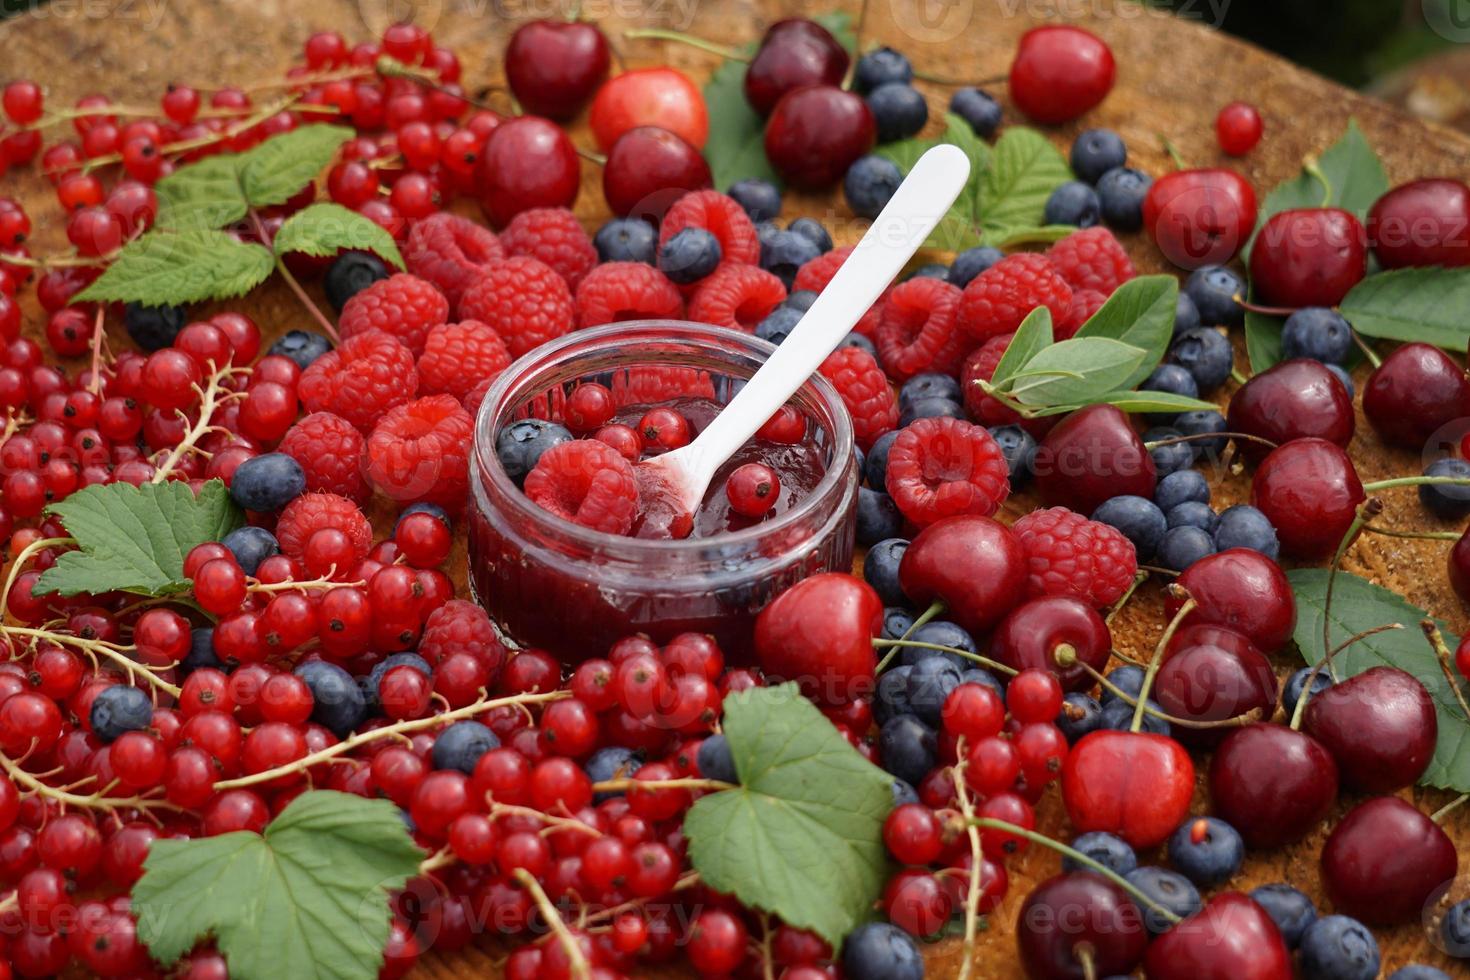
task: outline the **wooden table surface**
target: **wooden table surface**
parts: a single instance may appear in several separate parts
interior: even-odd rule
[[[1118,85],[1104,104],[1080,122],[1049,131],[1063,149],[1080,129],[1105,125],[1121,133],[1130,147],[1130,162],[1156,175],[1170,168],[1159,137],[1166,134],[1190,164],[1237,166],[1262,194],[1296,172],[1304,155],[1322,151],[1356,116],[1395,182],[1428,175],[1470,177],[1470,139],[1452,130],[1416,122],[1390,107],[1351,92],[1206,27],[1125,2],[1054,3],[1049,0],[872,0],[863,33],[863,45],[886,43],[906,52],[923,72],[971,80],[1004,74],[1019,34],[1059,10],[1108,40],[1118,58]],[[571,6],[556,0],[358,0],[167,3],[161,0],[55,0],[48,6],[0,25],[4,79],[30,77],[45,85],[54,108],[96,89],[120,101],[151,103],[170,80],[212,87],[278,78],[312,30],[333,27],[354,41],[376,36],[388,19],[409,13],[459,54],[470,91],[502,84],[500,53],[516,22]],[[844,8],[856,13],[858,2],[759,2],[755,0],[587,0],[581,8],[600,22],[628,66],[670,64],[701,80],[717,65],[714,57],[670,43],[622,40],[619,32],[630,26],[674,27],[724,42],[754,39],[779,16]],[[1463,630],[1468,616],[1445,579],[1443,543],[1376,538],[1352,548],[1345,566],[1395,590]],[[1027,890],[1059,868],[1054,854],[1033,851],[1012,862],[1010,896],[981,936],[977,978],[1022,977],[1014,950],[1014,916]],[[1251,858],[1237,888],[1285,879],[1321,899],[1317,861],[1324,833],[1292,847]],[[1252,101],[1265,116],[1266,139],[1248,158],[1226,162],[1215,147],[1212,122],[1219,106],[1236,98]],[[11,173],[2,192],[23,199],[37,226],[31,245],[38,255],[62,251],[66,245],[53,194],[35,173]],[[1114,645],[1134,653],[1150,649],[1162,626],[1160,595],[1150,586],[1118,617]],[[283,287],[274,281],[233,306],[254,316],[270,337],[310,323]],[[424,959],[415,978],[496,976],[505,947],[488,942],[481,948]],[[1352,451],[1364,480],[1419,472],[1418,454],[1383,449],[1361,421]],[[1428,962],[1455,973],[1456,965],[1431,948],[1419,926],[1378,931],[1386,973],[1407,962]],[[806,213],[827,222],[840,242],[854,242],[863,231],[837,195],[788,196],[784,218]],[[583,190],[575,208],[590,232],[606,218],[597,166],[584,162]],[[1431,527],[1411,492],[1390,494],[1385,524]],[[928,948],[930,977],[950,977],[957,971],[958,941],[946,941]],[[1248,474],[1217,474],[1216,502],[1237,502],[1248,493]],[[1039,827],[1055,836],[1070,833],[1055,792],[1040,806]],[[1156,249],[1139,235],[1125,241],[1141,272],[1166,268]],[[1448,794],[1416,789],[1403,794],[1428,812],[1443,804]],[[39,337],[44,322],[31,290],[25,299],[26,330]],[[1458,844],[1470,843],[1470,817],[1460,810],[1447,823]],[[948,89],[921,83],[936,119],[948,99]],[[1007,503],[1007,517],[1019,516],[1035,503],[1023,495]],[[584,124],[572,131],[579,146],[593,146]],[[454,558],[457,583],[464,582],[462,545]],[[1282,672],[1298,666],[1293,656],[1278,658]],[[127,344],[119,323],[114,343]]]

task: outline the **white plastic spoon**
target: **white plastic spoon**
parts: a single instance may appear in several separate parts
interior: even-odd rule
[[[966,154],[954,145],[940,144],[923,154],[848,258],[782,344],[695,440],[683,447],[635,466],[643,518],[638,537],[686,537],[692,525],[692,518],[717,470],[793,395],[849,333],[945,215],[968,181],[971,164]]]

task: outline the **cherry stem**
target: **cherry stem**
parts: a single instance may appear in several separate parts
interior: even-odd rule
[[[1421,621],[1420,626],[1435,652],[1437,660],[1449,686],[1467,720],[1470,721],[1470,705],[1461,689],[1452,661],[1452,656],[1437,624],[1431,619],[1427,618]]]
[[[1450,541],[1458,541],[1463,537],[1463,533],[1449,532],[1422,532],[1387,528],[1370,524],[1365,524],[1363,530],[1367,532],[1390,537],[1410,539]]]
[[[1366,358],[1375,369],[1381,366],[1382,360],[1367,342],[1354,330],[1350,330],[1350,335],[1352,339]]]
[[[978,929],[978,903],[981,889],[980,875],[984,863],[981,837],[964,771],[968,764],[964,737],[960,736],[956,745],[957,763],[950,769],[956,797],[966,824],[966,832],[969,840],[971,861],[965,904],[965,929],[962,962],[959,980],[967,980],[974,957],[976,937]]]
[[[1332,202],[1333,188],[1331,182],[1321,168],[1317,157],[1309,155],[1303,161],[1303,171],[1321,184],[1323,189],[1323,197],[1319,207],[1325,208],[1330,206]]]
[[[1247,311],[1269,316],[1288,317],[1297,312],[1299,308],[1271,306],[1256,304],[1240,294],[1236,294],[1232,297],[1235,302]]]
[[[248,213],[257,236],[271,251],[275,268],[295,296],[322,328],[334,344],[340,344],[340,338],[335,327],[311,298],[285,264],[283,256],[276,252],[274,246],[274,237],[267,230],[257,210],[251,208]]]
[[[1172,578],[1177,577],[1183,573],[1175,570],[1164,568],[1160,566],[1146,565],[1138,565],[1139,569],[1147,572],[1151,574],[1157,574]]]
[[[1148,699],[1157,674],[1162,665],[1166,648],[1183,621],[1197,606],[1196,600],[1189,596],[1184,602],[1166,627],[1147,666],[1134,711],[1129,730],[1135,734],[1141,731]],[[1174,583],[1169,589],[1188,595],[1182,588]]]
[[[648,39],[674,41],[729,59],[747,63],[751,60],[750,56],[736,49],[680,32],[663,29],[649,28],[623,31],[623,38],[630,40]]]
[[[638,789],[642,790],[683,789],[713,791],[721,791],[739,789],[740,785],[719,780],[693,777],[662,780],[640,780],[629,777],[602,781],[593,784],[594,793],[614,792]]]
[[[11,780],[25,789],[63,804],[85,809],[112,810],[125,807],[144,809],[165,809],[177,812],[186,812],[181,808],[164,800],[136,796],[125,798],[107,798],[102,795],[105,790],[87,796],[71,793],[63,789],[49,786],[36,776],[26,771],[16,762],[0,752],[0,766]]]
[[[1460,795],[1430,815],[1430,819],[1437,824],[1456,809],[1468,801],[1470,801],[1470,793]]]
[[[1159,447],[1218,438],[1225,438],[1255,442],[1275,450],[1279,444],[1265,438],[1247,433],[1235,432],[1209,432],[1175,436],[1144,443],[1145,448],[1151,451]]]
[[[1316,675],[1324,665],[1330,670],[1332,660],[1338,654],[1359,641],[1381,633],[1404,628],[1402,624],[1390,622],[1355,634],[1333,648],[1308,677],[1308,682],[1304,687],[1288,726],[1294,730],[1298,730],[1304,716],[1306,703],[1311,698],[1311,687]]]
[[[1372,494],[1384,490],[1402,487],[1436,485],[1470,486],[1470,478],[1457,477],[1418,476],[1397,478],[1365,483],[1363,487],[1365,493]]]
[[[1095,959],[1095,950],[1090,943],[1082,942],[1073,948],[1073,958],[1080,964],[1083,974],[1083,980],[1097,980],[1097,975]]]
[[[901,639],[907,640],[921,627],[943,613],[947,608],[945,603],[941,600],[935,600],[920,616],[915,619],[904,633]],[[894,647],[888,651],[875,667],[875,676],[883,671],[900,652],[900,648]]]
[[[1240,715],[1218,720],[1200,720],[1181,718],[1149,706],[1146,700],[1140,701],[1110,681],[1102,673],[1083,661],[1074,658],[1064,666],[1078,666],[1104,689],[1135,708],[1142,704],[1147,715],[1166,721],[1175,726],[1188,729],[1203,730],[1245,726],[1259,720],[1264,712],[1259,708],[1254,708]]]
[[[557,909],[535,878],[525,868],[517,868],[513,876],[530,894],[538,909],[546,919],[550,928],[567,955],[571,976],[576,980],[590,980],[591,968],[580,946],[570,932]]]
[[[200,439],[213,428],[211,423],[216,410],[229,402],[245,397],[240,393],[227,391],[222,395],[221,383],[232,375],[249,373],[249,368],[237,368],[229,364],[211,374],[205,388],[201,390],[196,384],[194,388],[200,395],[200,409],[198,418],[185,435],[158,466],[150,482],[154,484],[161,484],[170,477],[181,460],[194,449]]]
[[[1120,613],[1136,592],[1143,582],[1147,580],[1149,573],[1145,570],[1140,570],[1135,575],[1127,590],[1114,604],[1105,617],[1105,623],[1111,624],[1114,618]]]
[[[874,638],[872,642],[875,647],[916,648],[933,650],[958,656],[992,670],[1011,676],[1018,674],[1016,669],[976,653],[953,647],[920,641],[897,639]]]
[[[1237,384],[1244,385],[1250,380],[1238,367],[1231,367],[1231,377]]]
[[[1176,169],[1181,171],[1189,168],[1188,165],[1171,139],[1163,133],[1158,133],[1157,136],[1161,143],[1162,147],[1173,163]]]
[[[1310,695],[1311,686],[1323,664],[1330,665],[1332,647],[1331,636],[1331,610],[1337,573],[1347,551],[1361,533],[1363,527],[1383,511],[1383,502],[1375,496],[1369,496],[1357,509],[1353,520],[1341,539],[1330,564],[1323,605],[1323,658],[1310,677],[1297,706],[1299,715]],[[1365,487],[1365,491],[1371,494],[1376,492]]]

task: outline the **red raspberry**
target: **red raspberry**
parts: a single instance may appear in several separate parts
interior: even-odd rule
[[[480,380],[462,399],[462,405],[468,411],[472,418],[477,416],[480,406],[491,385],[495,379],[493,377]]]
[[[456,309],[464,290],[483,268],[504,258],[505,250],[495,234],[489,229],[465,218],[446,212],[440,212],[413,223],[403,250],[404,261],[409,271],[431,282],[439,288]]]
[[[351,542],[357,559],[365,557],[372,545],[372,526],[356,503],[346,497],[333,493],[306,493],[293,500],[283,508],[278,519],[275,533],[282,552],[292,558],[300,560],[310,536],[317,531],[330,528],[342,531]]]
[[[1097,226],[1074,232],[1053,244],[1046,254],[1059,273],[1074,290],[1091,289],[1108,296],[1122,284],[1137,275],[1128,255],[1111,231],[1104,227]]]
[[[534,258],[516,256],[482,271],[465,289],[459,309],[462,318],[478,320],[491,325],[504,340],[512,355],[516,357],[572,329],[574,309],[571,295],[564,280],[553,269]]]
[[[915,278],[902,283],[892,289],[882,304],[877,329],[876,343],[882,363],[889,376],[900,383],[919,373],[932,372],[954,375],[958,372],[966,352],[974,343],[956,328],[955,318],[961,291],[958,287],[934,278]]]
[[[329,412],[316,412],[300,419],[287,431],[278,448],[298,462],[305,473],[307,490],[335,493],[361,504],[371,496],[371,490],[360,471],[365,441],[361,433],[347,420]]]
[[[837,390],[852,417],[856,443],[866,451],[876,439],[897,426],[899,413],[897,401],[885,375],[871,355],[858,347],[842,347],[830,354],[818,370]]]
[[[1054,324],[1063,322],[1071,302],[1071,289],[1046,257],[1031,252],[1006,257],[976,277],[964,289],[959,307],[958,322],[961,329],[977,341],[983,341],[995,335],[1014,332],[1033,309],[1044,305],[1049,309]]]
[[[488,687],[493,688],[506,657],[506,653],[486,612],[475,602],[459,599],[452,599],[436,609],[426,618],[417,652],[434,667],[456,653],[467,653],[487,663],[492,669]]]
[[[598,255],[590,239],[571,211],[565,208],[534,208],[517,214],[499,234],[500,244],[511,256],[529,256],[542,262],[562,276],[573,293],[587,273],[597,264]]]
[[[1113,604],[1127,591],[1137,571],[1137,557],[1132,543],[1113,527],[1089,520],[1063,506],[1035,511],[1017,520],[1012,528],[1026,553],[1029,567],[1029,589],[1032,595],[1067,595],[1082,599],[1100,609]]]
[[[689,302],[688,316],[693,321],[751,332],[777,306],[785,300],[787,293],[779,277],[756,266],[725,262],[701,282]]]
[[[612,534],[625,535],[631,530],[638,511],[638,494],[632,465],[612,447],[595,440],[575,440],[559,444],[544,452],[525,480],[524,491],[532,501],[556,516],[590,528]]]
[[[974,419],[987,427],[1014,424],[1021,420],[1019,414],[987,393],[975,382],[980,379],[989,382],[1014,334],[1005,334],[991,338],[968,355],[961,369],[961,386],[966,412]]]
[[[374,283],[355,295],[344,305],[339,321],[339,332],[343,338],[350,338],[371,329],[379,329],[400,340],[416,356],[422,352],[427,333],[432,327],[446,322],[449,310],[448,301],[435,285],[416,276],[400,273]]]
[[[885,488],[906,518],[921,528],[945,517],[969,514],[991,517],[1009,494],[1008,467],[1000,447],[985,428],[959,419],[939,417],[917,419],[901,431],[890,447]]]
[[[824,289],[853,250],[853,246],[842,246],[831,250],[803,264],[796,274],[793,285],[793,290],[806,290],[820,293]]]
[[[665,214],[660,226],[659,241],[660,248],[679,231],[689,227],[698,227],[710,231],[720,243],[723,261],[757,266],[760,258],[759,239],[754,225],[744,210],[733,198],[714,190],[700,190],[688,193],[678,199]]]
[[[1087,288],[1079,288],[1074,291],[1067,315],[1064,320],[1054,325],[1053,336],[1056,341],[1071,339],[1088,319],[1106,302],[1108,297],[1099,291]]]
[[[455,512],[463,507],[468,487],[468,466],[473,420],[457,399],[446,393],[422,398],[391,410],[373,430],[367,441],[367,475],[379,491],[401,503],[430,502]]]
[[[417,363],[420,379],[420,389],[423,394],[449,393],[462,402],[478,382],[489,382],[513,361],[497,331],[487,325],[475,320],[464,320],[459,323],[437,326],[429,333],[424,350]]]
[[[613,401],[616,407],[621,408],[638,405],[649,405],[687,397],[714,399],[715,395],[714,387],[708,373],[692,367],[640,365],[615,374],[612,380]]]
[[[373,330],[346,339],[338,348],[320,356],[302,373],[297,390],[308,412],[333,412],[363,431],[369,430],[389,410],[412,399],[417,391],[418,379],[413,354],[394,337],[380,331]]]
[[[582,328],[639,319],[678,319],[684,316],[683,298],[676,286],[659,270],[643,262],[610,262],[598,266],[585,276],[576,291],[577,324]]]

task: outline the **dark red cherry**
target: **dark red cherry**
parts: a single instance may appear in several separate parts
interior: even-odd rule
[[[1179,648],[1160,667],[1152,694],[1167,714],[1195,721],[1217,721],[1236,717],[1258,709],[1260,719],[1269,719],[1277,703],[1277,680],[1269,660],[1247,641],[1247,646],[1232,648],[1210,642],[1198,642]],[[1215,744],[1232,730],[1226,728],[1200,729],[1176,726],[1173,735],[1188,744],[1201,746]]]
[[[1366,269],[1367,235],[1358,218],[1348,211],[1336,208],[1288,209],[1273,215],[1263,226],[1251,247],[1250,272],[1255,300],[1270,305],[1296,308],[1311,306],[1336,306],[1353,286],[1363,279]]]
[[[1328,816],[1338,795],[1337,765],[1325,747],[1311,736],[1283,725],[1258,722],[1230,733],[1216,749],[1209,771],[1212,812],[1233,825],[1251,848],[1270,848],[1299,840],[1315,830]]]
[[[1284,361],[1253,377],[1232,395],[1227,412],[1227,429],[1265,439],[1279,446],[1293,439],[1318,437],[1346,448],[1354,432],[1355,422],[1352,400],[1343,384],[1320,362],[1306,358]],[[1270,450],[1259,443],[1243,440],[1237,445],[1252,462],[1260,461]]]
[[[1086,407],[1068,415],[1045,436],[1035,452],[1033,466],[1037,489],[1046,504],[1065,506],[1084,515],[1089,514],[1105,501],[1119,495],[1152,496],[1156,478],[1156,469],[1151,456],[1127,415],[1114,406],[1099,404]]]
[[[616,215],[638,217],[657,223],[675,200],[687,192],[711,187],[712,182],[710,167],[700,152],[678,135],[662,128],[647,126],[633,128],[620,136],[610,151],[603,172],[603,190],[609,207]]]
[[[1148,936],[1137,905],[1122,888],[1100,875],[1087,871],[1058,874],[1039,885],[1026,897],[1017,919],[1017,943],[1027,976],[1037,980],[1072,980],[1130,973],[1143,956]]]
[[[1451,549],[1448,556],[1448,575],[1452,586],[1459,597],[1466,603],[1470,603],[1470,528],[1467,528]]]
[[[568,207],[575,201],[580,185],[579,164],[575,149],[564,131],[549,119],[533,116],[523,116],[500,124],[490,135],[476,164],[475,181],[482,209],[493,225],[502,226],[521,211],[539,207]]]
[[[1296,624],[1296,606],[1291,586],[1279,565],[1258,551],[1235,547],[1197,561],[1176,581],[1197,603],[1197,609],[1187,617],[1186,623],[1208,623],[1227,626],[1244,634],[1263,652],[1272,654],[1289,640]],[[1184,601],[1171,596],[1167,604],[1170,616],[1177,612]]]
[[[1410,343],[1397,348],[1374,370],[1364,388],[1362,401],[1365,416],[1382,438],[1391,444],[1417,450],[1422,449],[1433,434],[1449,423],[1470,416],[1470,380],[1463,369],[1444,350],[1426,343]]]
[[[1089,674],[1075,663],[1067,667],[1060,666],[1056,658],[1059,651],[1066,651],[1078,662],[1087,664],[1099,672],[1104,669],[1111,655],[1111,635],[1105,619],[1088,603],[1070,596],[1043,596],[1026,602],[1013,610],[996,628],[990,642],[989,656],[1019,670],[1035,668],[1048,670],[1057,676],[1066,691],[1079,691],[1091,688],[1095,684]]]
[[[748,103],[762,116],[768,115],[784,95],[799,88],[815,85],[839,86],[846,74],[850,59],[847,51],[825,27],[804,17],[779,20],[768,29],[745,74],[744,89]]]
[[[866,582],[847,574],[822,573],[806,579],[782,593],[763,610],[755,620],[754,641],[761,666],[768,675],[798,682],[807,696],[825,706],[849,703],[863,689],[871,690],[876,658],[871,642],[882,626],[883,602]]]
[[[1419,920],[1432,893],[1456,876],[1458,861],[1455,846],[1443,829],[1402,798],[1389,796],[1370,799],[1350,811],[1328,837],[1321,854],[1322,882],[1336,910],[1370,924],[1387,925]]]
[[[1170,262],[1185,269],[1226,263],[1244,246],[1254,228],[1257,215],[1256,195],[1250,183],[1232,170],[1208,168],[1178,171],[1162,176],[1151,185],[1145,197],[1142,210],[1144,227]]]
[[[1079,117],[1100,103],[1112,88],[1116,74],[1115,59],[1108,45],[1094,34],[1076,27],[1059,25],[1032,28],[1022,36],[1009,75],[1009,88],[1013,103],[1027,116],[1039,122],[1050,124],[1063,123]]]
[[[988,632],[1026,597],[1027,565],[1024,551],[1010,529],[991,518],[967,515],[942,519],[919,532],[905,552],[899,567],[900,584],[905,594],[921,607],[941,599],[948,608],[946,616],[974,634]]]
[[[1458,179],[1426,178],[1409,182],[1387,191],[1373,206],[1368,217],[1368,234],[1379,263],[1386,269],[1438,265],[1454,267],[1470,265],[1470,187]]]
[[[1434,704],[1423,684],[1405,670],[1379,665],[1341,682],[1311,697],[1304,714],[1304,729],[1327,748],[1337,762],[1343,783],[1364,793],[1389,793],[1415,783],[1430,763],[1437,741],[1437,717]]]
[[[1068,754],[1061,778],[1063,800],[1072,823],[1079,832],[1105,831],[1121,837],[1135,848],[1150,848],[1162,843],[1187,815],[1196,777],[1188,752],[1175,740],[1157,734],[1102,730],[1085,735]]]
[[[1269,454],[1261,463],[1253,479],[1251,503],[1264,513],[1276,530],[1283,552],[1291,557],[1314,560],[1332,556],[1355,517],[1356,512],[1366,495],[1353,463],[1342,447],[1319,438],[1302,438],[1287,442]]]
[[[1264,908],[1246,895],[1236,892],[1225,892],[1212,897],[1200,911],[1158,937],[1150,946],[1145,958],[1145,973],[1149,980],[1291,980],[1293,974],[1291,954],[1274,922]]]
[[[871,111],[862,97],[834,86],[821,85],[795,90],[782,97],[770,115],[764,134],[764,144],[768,160],[788,183],[804,189],[819,189],[832,185],[842,178],[851,164],[870,150],[876,140],[876,125]]]
[[[519,104],[527,112],[564,121],[576,115],[607,76],[610,64],[610,53],[606,37],[595,24],[587,21],[535,20],[521,26],[514,32],[505,52],[505,70],[508,83]]]

